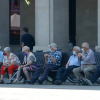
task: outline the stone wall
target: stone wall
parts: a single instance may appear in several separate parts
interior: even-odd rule
[[[82,42],[87,42],[89,43],[91,48],[94,49],[97,44],[97,0],[76,0],[76,44],[79,46],[81,46]]]

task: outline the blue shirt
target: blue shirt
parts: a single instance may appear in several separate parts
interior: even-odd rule
[[[3,53],[4,52],[0,51],[0,62],[3,62]]]
[[[78,56],[76,56],[72,55],[72,57],[71,55],[68,61],[69,65],[70,66],[74,66],[72,65],[79,66],[83,63],[78,60]]]
[[[52,64],[53,65],[60,66],[61,65],[62,53],[61,52],[56,50],[55,52],[52,52],[48,54],[55,59],[56,59],[57,62],[55,64],[48,56],[47,60],[47,64]]]

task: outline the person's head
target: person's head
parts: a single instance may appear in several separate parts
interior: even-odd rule
[[[24,33],[28,33],[28,28],[26,27],[24,27],[23,30]]]
[[[73,55],[78,55],[76,54],[80,53],[80,47],[76,46],[74,46],[73,51]]]
[[[57,49],[58,48],[56,44],[54,43],[51,44],[47,46],[49,46],[49,51],[51,52],[55,52]]]
[[[5,53],[8,54],[12,51],[11,50],[10,47],[5,47],[4,50]]]
[[[22,48],[22,52],[29,54],[30,50],[31,49],[27,46],[25,46]]]
[[[89,44],[87,42],[83,42],[85,43],[82,43],[82,50],[83,52],[87,52],[89,49]]]

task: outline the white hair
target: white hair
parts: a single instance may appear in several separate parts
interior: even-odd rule
[[[6,47],[5,46],[4,51],[8,52],[12,52],[11,51],[10,47]]]
[[[80,52],[81,51],[80,47],[76,46],[73,47],[75,48]]]
[[[89,44],[86,42],[82,43],[82,46],[83,44],[85,48],[89,48]]]
[[[28,46],[24,46],[22,49],[22,52],[29,51],[30,51],[30,48]]]

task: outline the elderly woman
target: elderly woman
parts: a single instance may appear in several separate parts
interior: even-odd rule
[[[28,46],[24,46],[22,49],[22,52],[24,52],[24,65],[19,66],[18,70],[19,68],[19,70],[17,74],[17,77],[14,82],[20,81],[19,80],[21,72],[22,68],[23,69],[23,73],[24,73],[28,81],[29,79],[30,81],[30,77],[28,73],[28,70],[36,70],[36,59],[35,55],[31,52],[30,53],[30,48]]]
[[[5,71],[8,70],[9,75],[9,79],[8,83],[12,82],[10,80],[12,76],[14,68],[15,69],[17,69],[20,64],[20,62],[18,58],[15,54],[11,53],[11,51],[9,47],[5,47],[4,50],[5,54],[4,52],[3,62],[3,66],[1,68],[1,77],[0,84],[3,84],[4,82],[3,78],[4,78]]]

